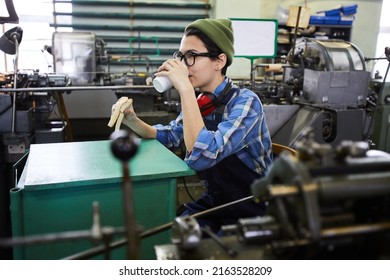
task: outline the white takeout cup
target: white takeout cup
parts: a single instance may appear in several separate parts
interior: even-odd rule
[[[172,84],[168,77],[156,77],[153,81],[153,85],[156,90],[161,93],[171,88],[172,88]]]

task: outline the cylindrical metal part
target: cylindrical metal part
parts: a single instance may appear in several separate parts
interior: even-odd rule
[[[390,172],[386,173],[374,173],[337,177],[321,177],[316,179],[316,185],[319,190],[319,198],[323,200],[327,200],[341,198],[351,198],[366,197],[382,195],[390,195]],[[298,187],[293,185],[271,185],[269,189],[270,196],[274,198],[278,197],[299,195],[300,191]]]
[[[338,177],[320,178],[316,181],[319,188],[319,194],[320,198],[324,200],[342,198],[346,197],[351,198],[365,197],[366,198],[371,196],[386,195],[390,195],[390,172],[384,173],[374,173],[358,175]]]

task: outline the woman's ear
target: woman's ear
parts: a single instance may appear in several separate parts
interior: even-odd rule
[[[227,57],[225,53],[220,53],[218,57],[216,70],[221,70],[227,63]]]

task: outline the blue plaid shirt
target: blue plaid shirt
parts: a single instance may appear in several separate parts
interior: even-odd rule
[[[266,122],[262,104],[259,98],[255,93],[248,89],[237,89],[225,107],[221,121],[216,131],[211,131],[203,128],[199,134],[195,144],[191,153],[186,155],[185,162],[192,168],[197,171],[201,171],[211,167],[230,155],[235,154],[243,163],[256,172],[263,175],[272,162],[271,141],[269,131]],[[183,139],[183,129],[182,114],[180,113],[178,117],[167,125],[155,125],[157,132],[157,140],[167,147],[179,147]],[[216,90],[214,94],[218,96],[226,84],[226,79]],[[216,118],[214,113],[204,118],[211,119]]]

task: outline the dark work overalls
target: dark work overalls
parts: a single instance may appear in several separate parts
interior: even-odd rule
[[[181,215],[190,215],[252,195],[250,187],[254,180],[262,176],[255,172],[248,167],[234,154],[222,160],[221,162],[199,174],[201,178],[205,180],[206,191],[197,201],[186,204],[186,209]],[[236,224],[239,218],[243,218],[259,216],[264,216],[266,208],[264,204],[256,204],[251,200],[249,201],[240,203],[209,214],[197,218],[198,223],[202,226],[208,226],[215,232],[219,232],[222,225],[231,225]],[[221,121],[224,108],[234,91],[239,89],[234,87],[228,96],[222,101],[222,105],[218,107],[214,121],[204,120],[206,128],[210,130],[216,131],[218,125]]]

